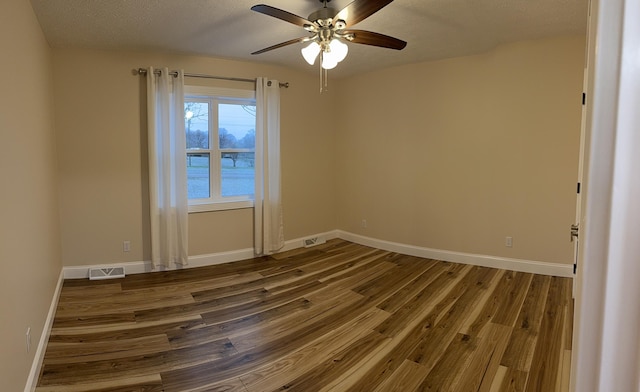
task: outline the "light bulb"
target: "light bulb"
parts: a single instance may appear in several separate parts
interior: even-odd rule
[[[341,62],[346,58],[348,51],[348,45],[347,45],[339,40],[334,38],[329,45],[332,56],[337,62]]]
[[[302,48],[301,52],[305,60],[311,65],[313,65],[320,51],[320,46],[317,42],[313,41],[307,46]]]

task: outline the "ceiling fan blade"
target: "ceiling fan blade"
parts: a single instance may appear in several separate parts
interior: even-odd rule
[[[305,27],[305,25],[314,25],[314,23],[306,19],[286,11],[277,8],[262,4],[251,7],[251,10],[270,16],[283,20],[302,27]]]
[[[346,23],[346,27],[351,26],[367,18],[393,1],[394,0],[355,0],[349,4],[344,8],[335,16],[334,20],[342,20]]]
[[[254,55],[261,54],[266,52],[286,46],[297,43],[305,42],[309,38],[307,37],[301,37],[277,44],[260,50],[252,53],[250,54]]]
[[[400,50],[406,47],[407,43],[399,39],[378,33],[361,30],[343,30],[342,33],[348,35],[352,35],[354,39],[348,40],[351,42],[361,44],[383,47],[393,49]]]

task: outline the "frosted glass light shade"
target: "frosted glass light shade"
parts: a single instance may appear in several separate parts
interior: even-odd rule
[[[329,45],[332,55],[337,62],[343,61],[346,57],[348,53],[348,45],[347,45],[339,40],[334,38]]]
[[[317,42],[313,41],[307,46],[302,48],[301,51],[302,55],[307,62],[311,65],[313,65],[320,51],[320,46]]]
[[[322,63],[321,65],[323,69],[332,69],[336,67],[338,63],[338,61],[336,61],[335,56],[331,56],[331,52],[323,52],[322,57]]]

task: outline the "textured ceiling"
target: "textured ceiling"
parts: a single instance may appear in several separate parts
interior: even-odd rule
[[[35,12],[48,41],[53,48],[83,48],[169,51],[271,63],[316,73],[318,69],[305,63],[300,54],[301,43],[255,56],[249,54],[255,51],[290,39],[309,35],[301,27],[249,10],[252,6],[262,2],[306,18],[311,13],[323,5],[316,0],[31,0]],[[380,11],[354,26],[358,29],[374,31],[408,41],[407,47],[400,51],[350,43],[349,57],[331,72],[332,77],[342,77],[391,66],[484,52],[502,43],[567,34],[585,33],[588,0],[395,0]],[[329,5],[338,10],[349,4],[352,0],[333,0]]]

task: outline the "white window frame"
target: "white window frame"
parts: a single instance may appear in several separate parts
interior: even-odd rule
[[[210,198],[189,199],[188,208],[190,213],[248,208],[253,208],[254,202],[252,196],[242,196],[222,197],[219,187],[221,174],[220,159],[218,159],[225,150],[219,149],[218,142],[219,138],[218,129],[218,103],[236,103],[240,100],[250,100],[255,105],[255,91],[215,87],[195,86],[185,86],[185,101],[190,100],[210,103],[209,130],[209,149],[185,149],[185,160],[188,153],[194,153],[201,152],[209,155]],[[234,152],[251,152],[251,149],[234,149]]]

